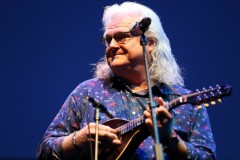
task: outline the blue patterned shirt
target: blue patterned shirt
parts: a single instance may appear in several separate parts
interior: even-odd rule
[[[95,100],[100,102],[113,114],[114,118],[119,118],[127,120],[133,120],[143,115],[143,110],[149,105],[149,100],[147,91],[132,92],[128,86],[116,77],[107,82],[101,80],[96,78],[85,81],[77,86],[69,96],[48,128],[42,140],[39,145],[37,153],[37,159],[62,159],[61,146],[64,137],[82,128],[90,122],[94,122],[94,108],[91,103],[87,101],[88,96],[93,97]],[[178,136],[185,141],[188,150],[188,154],[189,159],[196,159],[203,160],[216,158],[215,151],[216,147],[212,133],[207,111],[204,107],[200,109],[190,104],[183,104],[178,107],[170,111],[173,117],[173,127]],[[179,86],[175,86],[171,89],[162,83],[157,83],[152,89],[153,96],[161,97],[166,101],[170,101],[180,95],[187,94],[191,92]],[[134,155],[135,159],[155,159],[154,148],[154,139],[149,135],[139,146]],[[101,119],[100,123],[101,123],[110,119],[104,114],[100,114]],[[165,152],[165,159],[169,158]],[[89,159],[85,157],[84,159]]]

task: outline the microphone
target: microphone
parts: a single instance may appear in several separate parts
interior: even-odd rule
[[[136,23],[132,28],[130,31],[130,32],[133,36],[137,36],[136,37],[141,35],[146,31],[147,31],[151,23],[151,19],[148,17],[143,18],[140,22],[136,22]]]
[[[91,97],[89,95],[88,99],[92,104],[94,108],[99,108],[100,110],[100,112],[105,113],[108,117],[112,119],[113,118],[115,117],[107,110],[107,108],[100,103],[96,101]]]

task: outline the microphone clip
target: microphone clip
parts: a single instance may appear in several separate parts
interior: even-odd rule
[[[88,99],[92,104],[94,108],[98,108],[100,111],[101,112],[103,113],[111,119],[115,117],[107,110],[107,109],[104,105],[100,103],[95,100],[93,100],[95,99],[89,96]]]
[[[147,17],[143,18],[140,22],[136,22],[135,24],[130,31],[130,32],[133,36],[137,36],[136,37],[141,35],[145,33],[148,29],[151,23],[151,19]]]

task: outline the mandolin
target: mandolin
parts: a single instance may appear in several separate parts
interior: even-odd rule
[[[142,142],[144,140],[150,135],[146,126],[144,122],[145,122],[144,116],[141,116],[131,121],[120,119],[112,119],[103,123],[103,124],[111,127],[117,130],[117,134],[122,143],[120,146],[114,147],[109,146],[108,148],[104,150],[102,156],[101,154],[100,159],[110,160],[114,159],[121,160],[125,160],[130,158],[130,155],[135,152],[138,147]],[[216,104],[216,99],[219,103],[220,102],[222,97],[231,95],[232,90],[231,86],[227,85],[219,86],[218,85],[214,88],[210,87],[207,89],[203,88],[201,91],[197,90],[196,92],[192,92],[189,94],[183,95],[177,98],[170,101],[167,106],[168,110],[170,111],[180,105],[188,103],[198,107],[199,110],[202,106],[208,107],[210,102],[211,106],[212,105]]]

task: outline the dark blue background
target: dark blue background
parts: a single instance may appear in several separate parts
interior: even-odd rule
[[[91,64],[97,62],[104,54],[104,48],[99,42],[102,32],[101,18],[104,6],[123,1],[78,0],[63,1],[59,0],[43,1],[37,0],[33,1],[1,0],[0,5],[0,101],[1,108],[0,113],[0,158],[30,158],[34,159],[37,146],[49,124],[53,119],[68,95],[79,83],[92,77]],[[160,15],[164,28],[171,42],[173,52],[184,72],[186,87],[193,90],[215,84],[231,84],[234,90],[232,96],[223,98],[223,103],[213,106],[208,109],[214,135],[216,140],[218,160],[233,160],[240,159],[239,150],[239,127],[238,120],[240,108],[237,102],[239,98],[239,64],[240,10],[240,6],[237,0],[193,1],[183,0],[167,1],[139,0],[138,2],[148,5]]]

